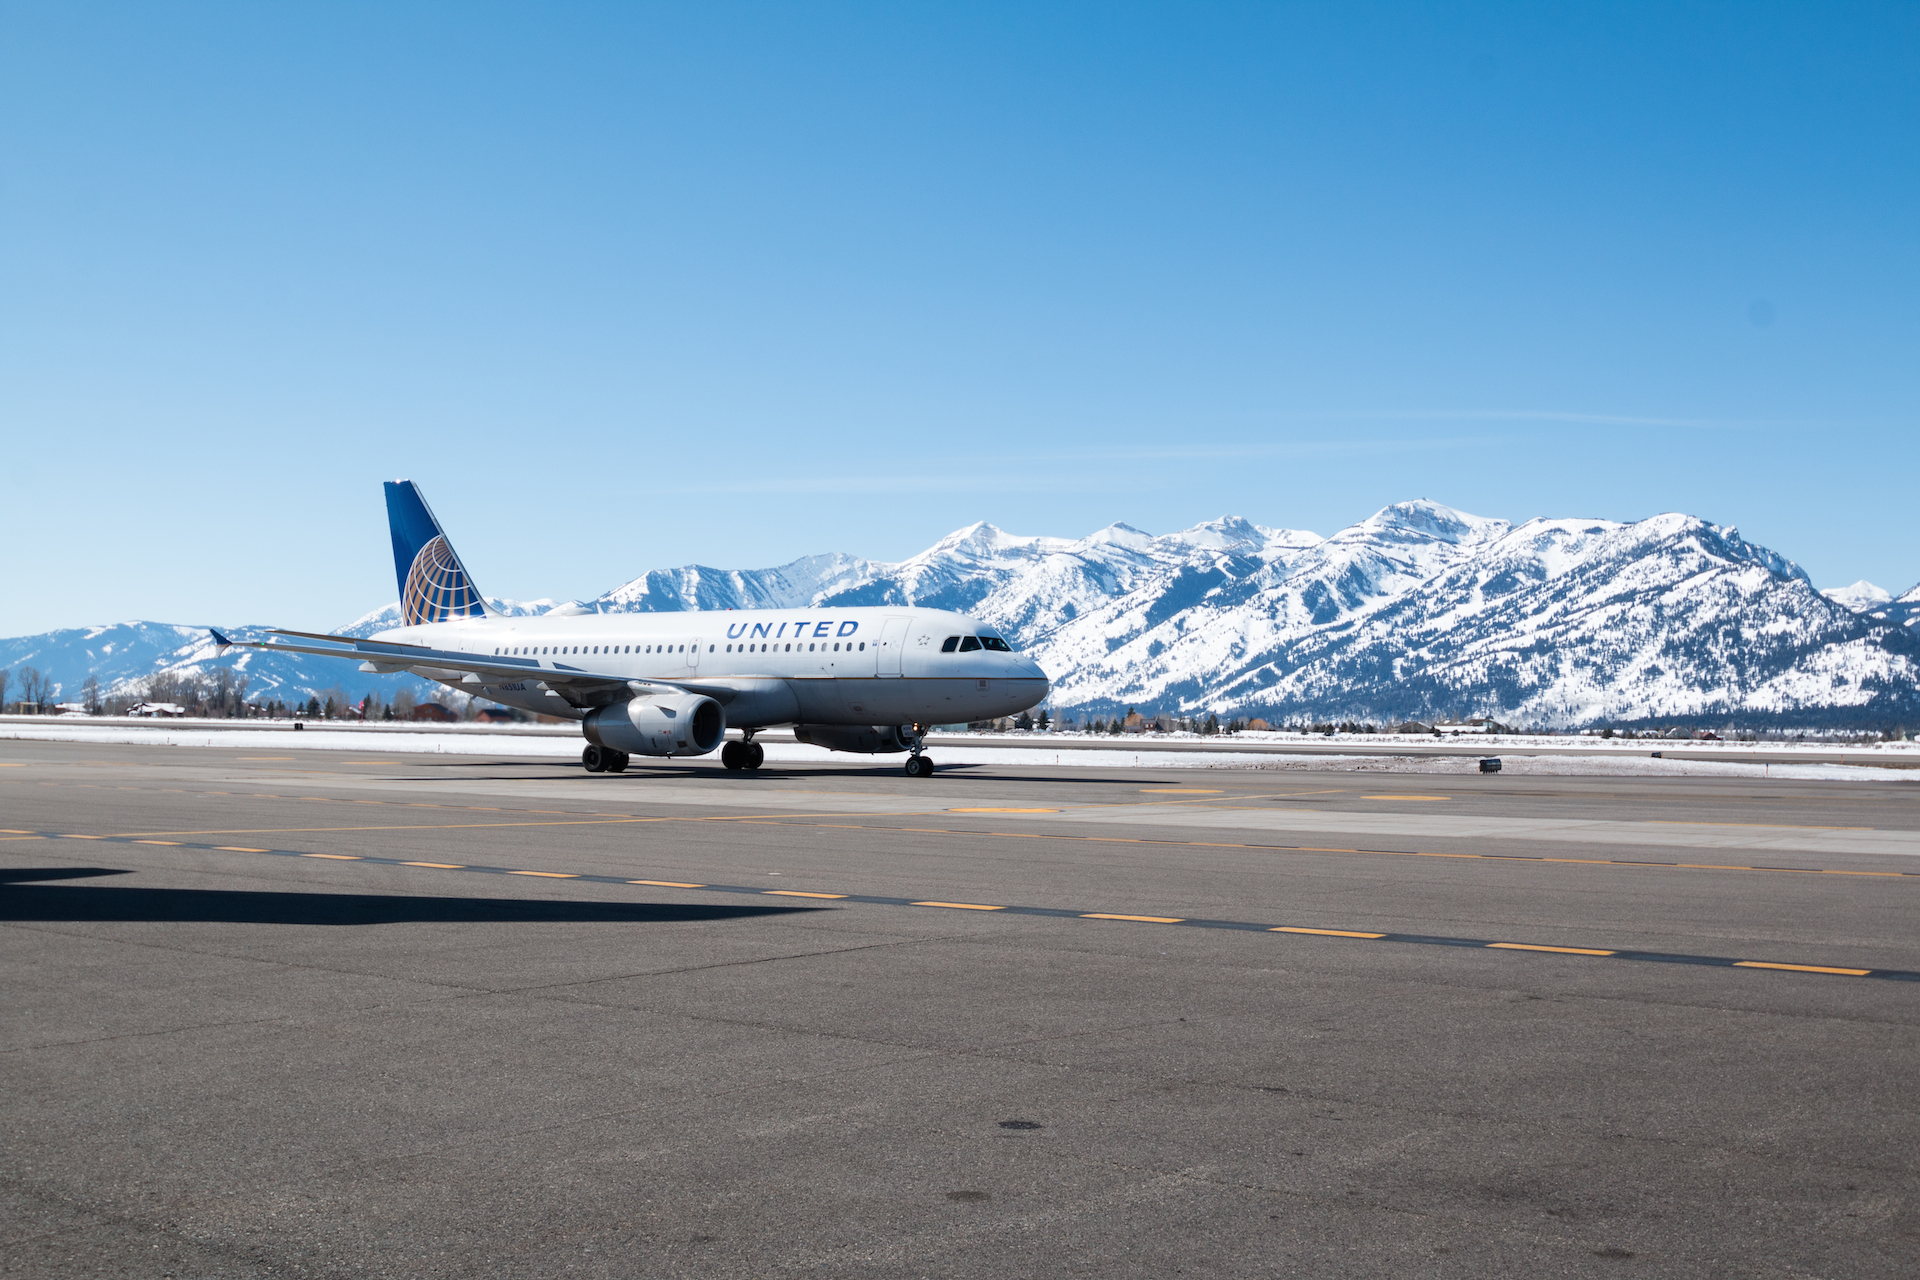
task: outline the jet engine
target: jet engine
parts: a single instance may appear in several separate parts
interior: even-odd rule
[[[793,732],[796,740],[836,751],[871,754],[911,751],[913,740],[903,732],[904,726],[819,726],[795,725]]]
[[[713,699],[699,694],[679,694],[656,697],[639,697],[592,711],[585,719],[582,727],[588,742],[611,750],[644,756],[697,755],[713,751],[723,740],[726,726],[724,709]]]

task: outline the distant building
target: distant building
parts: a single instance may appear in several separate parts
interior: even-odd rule
[[[517,718],[512,711],[502,707],[491,707],[480,710],[477,714],[476,719],[484,723],[498,724],[515,723]]]
[[[1270,731],[1271,727],[1268,722],[1261,718],[1256,717],[1248,721],[1245,727],[1250,731],[1264,732]]]
[[[1409,721],[1393,728],[1392,732],[1404,734],[1419,734],[1432,735],[1436,730],[1436,725],[1413,721]]]
[[[53,713],[57,715],[81,715],[90,714],[90,709],[85,704],[77,703],[59,703],[53,709]]]
[[[187,713],[186,709],[178,704],[166,703],[142,702],[128,710],[127,715],[147,717],[184,717]]]
[[[1489,718],[1471,718],[1463,721],[1436,721],[1429,728],[1429,732],[1437,732],[1443,735],[1472,734],[1495,734],[1512,732],[1510,728]]]
[[[426,702],[416,705],[410,717],[415,721],[438,722],[450,723],[456,722],[458,718],[452,711],[440,704],[433,702]]]

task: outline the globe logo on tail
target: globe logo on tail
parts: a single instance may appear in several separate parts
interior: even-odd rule
[[[405,624],[411,626],[482,615],[484,608],[480,595],[471,583],[444,536],[434,536],[416,554],[406,580],[402,601]]]

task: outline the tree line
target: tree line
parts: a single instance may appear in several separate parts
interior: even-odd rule
[[[79,706],[89,715],[124,715],[143,703],[173,705],[193,718],[288,718],[345,719],[386,722],[413,719],[420,703],[413,691],[402,687],[388,700],[371,691],[355,701],[338,685],[301,700],[251,696],[251,678],[224,666],[205,672],[163,671],[104,690],[96,675],[90,672],[82,685]],[[0,713],[55,714],[62,685],[32,665],[10,670],[0,667]],[[491,704],[456,695],[444,709],[452,719],[471,720]]]

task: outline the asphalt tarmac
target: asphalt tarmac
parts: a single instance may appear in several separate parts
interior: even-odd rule
[[[957,767],[917,782],[882,760],[735,776],[704,760],[603,775],[515,758],[221,750],[0,741],[0,1274],[27,1276],[1911,1276],[1920,1271],[1920,782],[1842,782],[1388,773]]]

